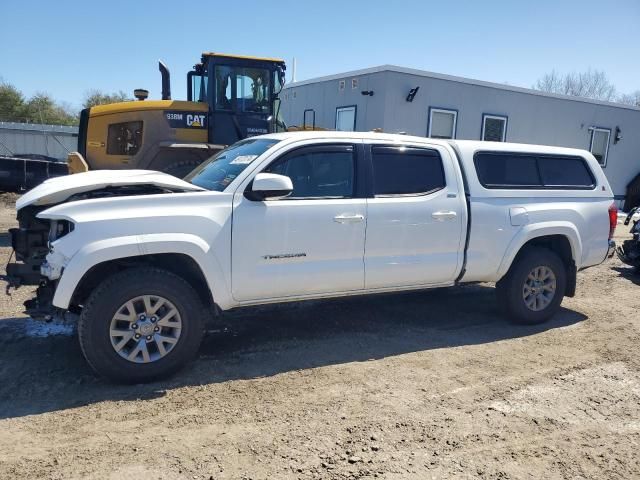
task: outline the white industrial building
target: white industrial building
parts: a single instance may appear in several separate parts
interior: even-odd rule
[[[313,125],[330,129],[366,131],[378,128],[389,133],[403,132],[419,136],[542,144],[590,150],[599,161],[621,205],[627,194],[627,186],[635,180],[640,185],[640,108],[621,104],[547,93],[535,90],[388,65],[376,67],[292,83],[286,86],[281,95],[283,117],[288,125]]]

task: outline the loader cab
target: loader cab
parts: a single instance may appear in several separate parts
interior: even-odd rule
[[[197,102],[206,102],[209,106],[209,114],[208,131],[209,143],[224,145],[229,145],[248,137],[284,130],[285,126],[281,119],[279,93],[284,83],[285,62],[277,59],[237,56],[212,53],[204,53],[201,60],[187,76],[187,84],[188,101]]]

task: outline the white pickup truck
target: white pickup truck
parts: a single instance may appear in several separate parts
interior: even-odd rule
[[[499,301],[510,319],[524,323],[543,322],[557,311],[564,296],[574,296],[577,271],[601,262],[607,257],[616,220],[612,191],[598,163],[588,151],[519,144],[442,140],[376,133],[298,132],[253,137],[236,143],[198,167],[183,180],[152,171],[96,171],[48,180],[21,197],[17,203],[19,226],[10,233],[18,261],[7,268],[8,285],[38,284],[37,297],[24,303],[30,316],[47,319],[67,310],[79,314],[79,340],[86,359],[97,372],[117,381],[142,382],[173,373],[196,355],[206,320],[219,312],[249,305],[448,286],[471,282],[496,282]]]

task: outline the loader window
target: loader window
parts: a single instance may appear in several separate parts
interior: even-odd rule
[[[138,153],[142,143],[143,125],[142,121],[128,122],[112,124],[108,126],[107,147],[107,154],[112,155],[127,155],[132,156]]]
[[[268,69],[235,67],[218,65],[215,68],[215,108],[219,110],[262,113],[267,114],[271,113],[271,75]]]
[[[216,66],[215,69],[215,108],[218,110],[232,110],[232,84],[233,68],[228,66]]]
[[[207,102],[207,97],[206,78],[202,75],[193,75],[191,78],[192,85],[191,88],[193,99],[193,101],[202,102]]]
[[[270,113],[271,108],[270,103],[270,75],[268,70],[252,68],[238,69],[236,78],[237,80],[237,92],[238,110],[247,112]]]

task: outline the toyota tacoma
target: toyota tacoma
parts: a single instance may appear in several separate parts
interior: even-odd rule
[[[175,372],[197,354],[206,321],[226,310],[252,305],[451,286],[473,282],[495,282],[498,300],[509,320],[527,324],[543,322],[557,312],[563,297],[575,295],[577,271],[604,261],[612,247],[611,237],[617,221],[612,191],[597,161],[588,151],[564,148],[492,142],[444,140],[376,133],[332,132],[291,132],[248,138],[229,147],[202,164],[183,179],[152,171],[95,171],[47,180],[21,197],[16,204],[19,227],[10,231],[17,261],[7,267],[8,286],[37,285],[36,297],[25,303],[28,315],[45,320],[68,311],[77,314],[79,339],[84,356],[95,371],[117,382],[147,382]]]

